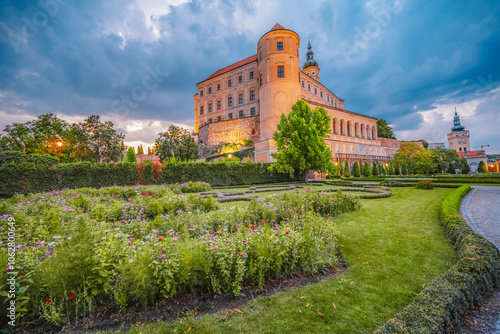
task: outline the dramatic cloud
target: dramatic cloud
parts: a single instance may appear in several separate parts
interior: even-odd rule
[[[500,151],[500,144],[495,134],[500,124],[498,116],[500,73],[500,3],[496,1],[459,2],[450,0],[430,2],[387,0],[355,1],[282,1],[122,0],[117,1],[33,0],[5,0],[0,7],[0,128],[13,122],[24,122],[44,113],[52,112],[67,120],[78,121],[91,114],[99,114],[115,123],[130,143],[152,143],[158,132],[163,131],[171,124],[193,127],[193,96],[196,84],[218,69],[256,53],[257,40],[277,22],[300,34],[302,61],[309,38],[321,69],[321,81],[346,102],[347,109],[385,119],[394,126],[399,138],[444,142],[455,106],[466,128],[471,131],[472,145],[490,144],[491,151]]]

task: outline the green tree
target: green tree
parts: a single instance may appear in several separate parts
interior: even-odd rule
[[[377,162],[374,162],[372,168],[372,175],[374,176],[378,176],[379,174],[379,170]]]
[[[353,169],[353,176],[356,177],[360,177],[361,175],[360,167],[358,162],[356,162],[358,161],[354,162]]]
[[[387,171],[386,167],[384,163],[382,163],[381,166],[381,174],[383,175],[387,175]]]
[[[382,119],[378,119],[377,122],[377,133],[378,137],[386,138],[391,139],[396,139],[393,130],[388,124],[386,120]]]
[[[395,174],[394,165],[395,164],[391,163],[389,165],[388,173],[389,175],[393,175]]]
[[[422,142],[423,147],[426,149],[428,149],[428,145],[429,145],[427,141],[423,139],[419,139],[421,140],[417,140],[416,142]]]
[[[148,152],[147,154],[150,155],[148,154],[152,154],[151,149],[148,145],[147,153]]]
[[[344,169],[343,174],[344,177],[350,177],[350,168],[348,162],[346,161],[344,165]]]
[[[446,172],[451,173],[455,173],[455,169],[462,169],[459,163],[460,159],[464,158],[460,158],[455,150],[448,149],[437,147],[439,148],[434,148],[429,150],[434,154],[433,159],[433,171],[431,172],[437,173],[441,173]]]
[[[164,161],[171,157],[175,157],[181,161],[198,159],[198,147],[190,135],[189,130],[184,128],[171,125],[165,133],[159,133],[159,137],[155,140],[155,144],[153,149],[153,153],[159,155],[160,160]]]
[[[370,177],[371,175],[371,170],[370,165],[369,163],[365,163],[364,165],[363,172],[364,177]]]
[[[129,147],[126,154],[125,162],[136,164],[137,160],[136,159],[135,151],[133,147]]]
[[[462,174],[466,174],[470,173],[470,167],[467,161],[467,159],[463,158],[459,158],[457,162],[457,166],[461,171]]]
[[[292,106],[292,110],[288,115],[282,114],[280,122],[277,126],[277,131],[273,134],[273,138],[276,142],[277,152],[270,155],[277,161],[270,166],[270,170],[275,170],[283,173],[287,173],[292,176],[297,173],[305,173],[309,170],[321,172],[326,172],[331,161],[331,152],[325,142],[325,138],[330,131],[330,117],[325,109],[317,107],[313,111],[304,100],[299,100]]]
[[[428,173],[432,172],[433,168],[433,159],[434,155],[431,150],[427,150],[413,142],[403,142],[394,157],[393,162],[404,166],[410,174],[417,172],[418,173]]]
[[[122,153],[125,149],[123,142],[125,136],[114,129],[114,125],[111,121],[101,122],[99,115],[91,115],[81,123],[73,124],[72,128],[73,138],[75,146],[75,150],[74,155],[77,160],[92,160],[98,162],[120,161],[122,157]]]
[[[478,173],[488,173],[488,170],[486,165],[484,161],[480,161],[478,168]]]

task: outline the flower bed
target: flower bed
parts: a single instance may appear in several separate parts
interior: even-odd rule
[[[323,194],[315,192],[286,192],[261,199],[253,199],[248,208],[221,209],[211,196],[204,199],[199,196],[175,194],[169,187],[152,186],[148,187],[116,187],[97,189],[84,189],[40,194],[18,195],[0,202],[0,212],[3,223],[0,233],[4,241],[8,231],[7,220],[12,214],[16,225],[16,265],[14,269],[19,285],[17,296],[20,324],[50,324],[59,326],[104,306],[121,309],[134,305],[149,305],[180,292],[196,290],[211,291],[232,291],[237,295],[243,284],[262,284],[266,279],[294,272],[312,273],[337,266],[335,226],[322,216],[331,216],[358,209],[360,205],[359,199],[340,193]],[[7,245],[3,244],[0,254],[0,265],[7,269],[2,272],[2,283],[11,275],[11,269],[7,267]],[[5,283],[3,291],[9,288]]]

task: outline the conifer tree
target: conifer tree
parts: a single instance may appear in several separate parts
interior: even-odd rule
[[[359,163],[357,161],[354,163],[353,170],[353,176],[356,177],[360,177],[361,175],[360,166],[359,168]]]
[[[488,173],[488,170],[486,165],[484,161],[480,161],[478,168],[478,172],[481,173]]]
[[[369,163],[365,163],[364,166],[363,173],[364,177],[369,177],[371,176],[371,172],[370,165]]]
[[[135,151],[133,147],[129,147],[126,154],[125,162],[136,164],[136,158]]]
[[[344,177],[350,177],[350,170],[348,162],[346,160],[344,167]]]
[[[408,172],[407,169],[406,165],[403,165],[401,169],[401,174],[405,176],[406,176]]]
[[[376,162],[373,163],[372,171],[372,175],[374,176],[378,176],[379,174],[379,170],[378,166]]]

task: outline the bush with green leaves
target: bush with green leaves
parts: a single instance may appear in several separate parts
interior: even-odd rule
[[[356,162],[358,161],[354,162],[353,169],[353,176],[356,177],[360,177],[361,175],[360,167],[358,162]]]
[[[343,173],[343,177],[350,177],[350,170],[349,163],[346,161],[344,165]]]
[[[417,189],[421,189],[428,190],[434,189],[434,185],[432,181],[433,180],[420,180],[422,181],[418,181],[415,185],[416,190]]]
[[[1,216],[0,220],[6,221],[12,214],[15,220],[18,249],[16,256],[16,274],[23,289],[18,290],[17,300],[23,302],[17,324],[22,328],[29,324],[44,332],[90,314],[100,307],[123,309],[130,306],[152,305],[175,294],[197,290],[209,292],[232,291],[237,295],[243,284],[262,285],[266,279],[294,272],[311,273],[338,266],[335,226],[328,217],[359,209],[360,199],[341,193],[321,193],[308,190],[285,192],[251,202],[247,208],[220,209],[219,204],[211,197],[204,198],[199,195],[174,193],[171,186],[150,186],[87,188],[14,196],[1,202],[0,209],[10,212]],[[176,190],[206,189],[207,184],[176,185]],[[0,268],[7,268],[7,246],[3,245],[0,252]],[[5,224],[0,224],[0,238],[5,239],[9,230]],[[9,270],[2,270],[0,275],[5,283]],[[2,308],[0,316],[4,317],[6,308]],[[2,288],[5,292],[9,285],[3,283]]]

